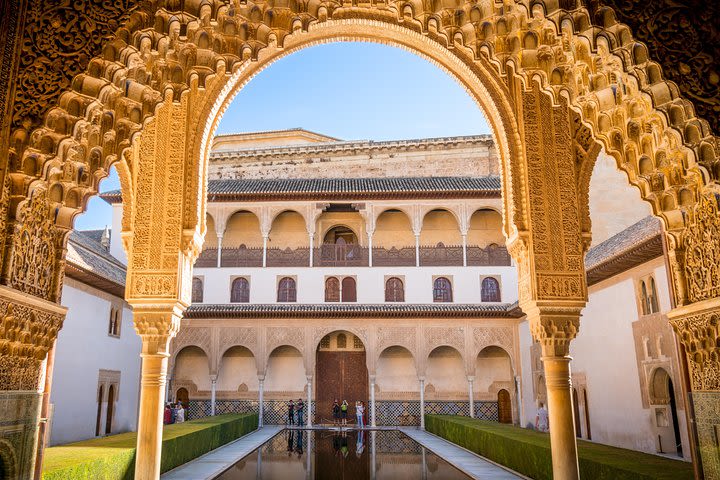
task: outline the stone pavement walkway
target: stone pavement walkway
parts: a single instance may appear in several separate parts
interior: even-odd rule
[[[284,428],[283,426],[266,426],[214,450],[200,457],[161,475],[161,480],[211,480],[233,465],[238,461],[269,440]]]
[[[521,475],[504,468],[484,458],[440,437],[415,427],[399,428],[404,433],[417,442],[460,470],[474,479],[512,480],[527,478]]]

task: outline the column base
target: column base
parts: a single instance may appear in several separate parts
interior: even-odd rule
[[[36,451],[37,447],[41,401],[43,396],[35,391],[0,391],[0,459],[6,471],[2,472],[11,480],[29,480],[33,478]]]

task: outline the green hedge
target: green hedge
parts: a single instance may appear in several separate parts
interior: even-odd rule
[[[481,455],[495,462],[536,480],[552,480],[552,471],[549,435],[542,433],[509,425],[457,416],[427,415],[425,423],[428,431]],[[578,446],[580,477],[584,480],[598,479],[629,480],[680,480],[693,478],[693,469],[690,463],[634,451],[580,440]]]
[[[42,480],[132,480],[134,473],[136,442],[136,433],[132,432],[48,448],[45,452]],[[256,429],[258,424],[258,414],[245,414],[241,415],[221,415],[165,426],[163,432],[163,441],[161,461],[161,471],[166,472],[246,434]]]

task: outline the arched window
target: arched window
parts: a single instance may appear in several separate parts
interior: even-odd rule
[[[341,292],[342,298],[342,302],[356,302],[357,300],[356,280],[352,277],[345,277],[342,281],[342,287]]]
[[[404,287],[403,283],[401,279],[396,277],[391,277],[386,281],[385,288],[385,302],[404,302]]]
[[[249,303],[249,298],[250,290],[249,281],[245,278],[240,277],[233,280],[231,290],[231,303]]]
[[[649,295],[650,305],[650,313],[655,313],[659,312],[658,299],[656,286],[654,278],[650,276],[650,291]]]
[[[294,279],[289,277],[283,277],[280,281],[278,285],[277,300],[279,302],[296,302],[296,283]]]
[[[649,312],[649,306],[647,289],[645,281],[641,281],[641,302],[642,314],[646,316]]]
[[[483,279],[481,286],[481,302],[501,302],[500,287],[498,280],[492,277],[487,277]]]
[[[434,280],[433,299],[434,302],[452,302],[452,287],[451,283],[446,277],[440,277]]]
[[[192,282],[192,288],[191,303],[203,303],[203,280],[198,277],[193,277]]]
[[[119,336],[120,322],[120,309],[111,308],[109,318],[108,335],[113,336]]]
[[[325,302],[340,302],[340,284],[339,280],[335,277],[328,277],[325,282]]]

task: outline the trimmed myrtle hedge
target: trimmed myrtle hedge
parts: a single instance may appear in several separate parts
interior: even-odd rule
[[[132,432],[48,448],[45,452],[42,476],[43,480],[78,480],[82,479],[103,480],[132,480],[134,473],[136,442],[137,434]],[[166,472],[246,434],[256,429],[258,424],[258,414],[245,414],[241,415],[223,415],[164,426],[161,462],[161,471]]]
[[[538,480],[552,480],[552,467],[549,434],[542,433],[509,425],[457,416],[427,415],[425,423],[427,431],[435,434],[528,477]],[[596,479],[631,480],[680,480],[693,478],[693,469],[691,463],[580,440],[578,446],[580,477],[585,480]]]

